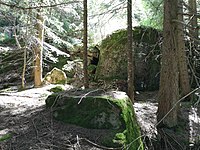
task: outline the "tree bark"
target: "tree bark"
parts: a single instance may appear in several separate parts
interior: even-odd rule
[[[83,15],[84,21],[83,25],[84,23],[84,32],[83,45],[84,49],[83,56],[84,59],[83,60],[84,76],[84,87],[87,88],[89,87],[88,73],[87,64],[88,63],[87,56],[87,50],[88,40],[87,42],[88,37],[87,30],[88,32],[87,25],[88,24],[87,21],[88,17],[87,8],[87,0],[84,0],[84,13]]]
[[[179,5],[178,20],[180,21],[178,22],[177,22],[178,30],[177,34],[176,34],[178,50],[178,61],[179,69],[180,87],[181,95],[182,97],[186,95],[190,92],[191,89],[190,84],[188,70],[187,62],[187,58],[185,49],[184,32],[183,25],[182,23],[178,23],[180,22],[183,22],[183,5],[181,0],[179,0]],[[189,97],[185,98],[188,100],[191,98]]]
[[[127,7],[127,25],[128,23],[127,32],[128,45],[127,49],[128,67],[127,65],[128,72],[128,76],[127,80],[128,86],[128,95],[133,103],[134,103],[134,79],[133,60],[133,41],[132,24],[132,0],[128,0]]]
[[[35,44],[34,49],[35,57],[34,61],[35,59],[34,66],[34,83],[35,87],[37,87],[41,86],[42,82],[42,54],[43,48],[44,32],[44,19],[42,15],[38,12],[36,17],[37,21],[35,28],[36,28],[36,36],[37,42]]]
[[[164,12],[163,33],[163,38],[162,53],[160,82],[159,96],[158,99],[159,100],[158,105],[157,121],[161,123],[158,126],[158,127],[163,125],[169,127],[173,127],[177,125],[177,115],[178,107],[173,108],[179,97],[179,88],[178,83],[179,81],[177,55],[177,42],[176,35],[178,32],[177,27],[177,23],[172,20],[177,20],[178,18],[178,0],[165,0],[164,3]],[[167,113],[170,112],[169,114]],[[165,115],[168,114],[167,116]]]
[[[198,30],[197,14],[197,7],[196,0],[188,0],[189,10],[189,15],[190,13],[189,18],[189,23],[191,27],[190,29],[189,27],[189,33],[191,37],[191,42],[192,42],[194,47],[198,46],[197,45],[197,44],[194,39],[198,39],[198,32],[199,28]]]

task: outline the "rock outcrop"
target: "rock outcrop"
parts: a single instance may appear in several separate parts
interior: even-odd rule
[[[135,27],[133,30],[133,38],[134,42],[133,45],[133,49],[135,64],[135,86],[136,90],[157,90],[159,86],[160,59],[160,40],[161,36],[159,32],[155,29],[146,27]],[[103,40],[99,48],[100,50],[100,55],[98,65],[96,69],[96,79],[102,79],[107,81],[112,80],[110,81],[117,80],[125,80],[126,82],[127,76],[127,30],[119,30],[110,35]]]
[[[127,95],[123,92],[115,91],[106,92],[103,90],[72,90],[74,91],[61,92],[60,94],[56,93],[50,96],[46,100],[46,104],[47,108],[53,108],[53,114],[54,118],[67,123],[73,124],[87,128],[109,130],[109,134],[104,137],[99,137],[104,139],[102,145],[109,147],[128,147],[132,150],[137,150],[139,146],[141,150],[143,149],[143,145],[140,136],[140,132],[137,121],[135,116],[134,109],[130,100]]]

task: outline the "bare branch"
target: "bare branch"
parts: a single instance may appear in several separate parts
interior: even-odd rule
[[[59,6],[72,4],[76,3],[80,3],[83,1],[72,1],[55,4],[49,5],[44,5],[29,7],[25,7],[19,6],[16,4],[11,4],[4,2],[1,0],[0,0],[0,4],[8,7],[13,8],[25,10],[35,9],[44,8],[48,8],[55,7]]]

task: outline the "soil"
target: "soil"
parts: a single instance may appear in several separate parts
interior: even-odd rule
[[[45,108],[45,100],[51,93],[49,90],[56,85],[49,85],[39,88],[32,88],[19,92],[16,87],[5,89],[0,91],[0,139],[6,134],[12,136],[6,140],[0,142],[0,150],[29,150],[27,149],[36,150],[92,150],[113,149],[111,148],[107,148],[100,145],[101,141],[98,139],[109,131],[105,130],[88,129],[68,124],[57,121],[52,118],[51,110]],[[200,110],[199,105],[190,105],[187,103],[183,103],[181,108],[182,114],[183,126],[175,130],[180,130],[179,134],[174,130],[168,129],[162,130],[162,136],[164,133],[165,140],[165,144],[168,145],[168,149],[200,149],[200,147],[196,141],[200,141],[200,125],[199,127],[200,119]],[[142,135],[145,143],[146,149],[161,149],[159,142],[159,136],[157,136],[157,131],[155,126],[156,122],[157,101],[156,103],[157,92],[143,92],[141,93],[137,92],[136,99],[137,100],[134,106],[139,123],[141,127]],[[65,89],[68,90],[73,88],[66,84]],[[188,143],[183,143],[183,141],[191,141]],[[185,129],[183,133],[182,127]]]

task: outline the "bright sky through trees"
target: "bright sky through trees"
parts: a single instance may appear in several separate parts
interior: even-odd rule
[[[99,1],[93,0],[88,0],[89,7],[90,7],[92,11],[89,11],[89,21],[90,25],[89,29],[96,32],[92,32],[97,34],[94,35],[94,42],[97,42],[103,39],[106,35],[110,34],[114,31],[115,31],[119,29],[125,29],[127,26],[126,9],[126,1],[115,0],[97,0]],[[141,0],[133,0],[133,21],[133,26],[135,26],[139,25],[138,19],[136,15],[134,15],[134,14],[138,14],[139,12],[140,16],[144,17],[146,16],[143,10],[144,10]],[[98,27],[97,29],[94,25],[97,25]],[[103,13],[105,12],[106,14]],[[102,4],[103,2],[103,6]]]

